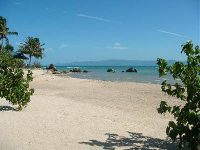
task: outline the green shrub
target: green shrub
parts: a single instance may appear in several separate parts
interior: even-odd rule
[[[157,59],[157,63],[159,67],[159,75],[162,76],[166,75],[168,73],[172,75],[174,79],[180,79],[183,83],[168,84],[165,80],[162,84],[162,91],[166,93],[171,96],[175,96],[185,103],[181,106],[169,106],[166,101],[161,101],[160,106],[157,110],[160,114],[168,112],[174,115],[175,121],[170,121],[166,130],[167,135],[173,140],[176,141],[178,138],[179,144],[179,148],[182,149],[188,147],[194,150],[197,150],[200,145],[200,51],[199,46],[194,46],[191,41],[183,45],[182,46],[182,53],[185,53],[187,57],[187,62],[185,63],[181,62],[177,62],[172,65],[168,65],[166,60],[162,59]]]
[[[33,94],[34,90],[29,88],[29,82],[32,81],[32,73],[29,69],[26,75],[24,72],[21,68],[18,67],[22,64],[22,60],[18,59],[14,59],[12,55],[10,53],[2,52],[0,54],[0,97],[3,98],[4,98],[14,105],[18,105],[18,109],[20,110],[27,105],[28,102],[30,102],[30,96]]]

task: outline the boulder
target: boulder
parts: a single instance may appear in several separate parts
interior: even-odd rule
[[[69,73],[65,70],[64,69],[61,73],[65,74]]]
[[[127,68],[126,72],[136,72],[138,71],[134,68],[132,67],[128,69]]]
[[[83,70],[83,73],[88,73],[88,71],[87,70]]]
[[[110,68],[106,70],[108,71],[106,72],[113,72],[114,74],[115,70],[111,68]]]
[[[80,73],[81,71],[81,69],[79,68],[73,68],[73,69],[69,71],[71,72],[75,72]]]
[[[55,65],[51,64],[50,63],[49,67],[45,68],[48,70],[50,70],[54,72],[58,70],[56,69]]]
[[[61,72],[57,71],[52,71],[52,74],[61,74]]]

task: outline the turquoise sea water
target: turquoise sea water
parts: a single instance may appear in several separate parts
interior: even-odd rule
[[[125,81],[131,82],[148,83],[152,83],[159,84],[163,81],[165,80],[169,80],[169,82],[173,81],[173,78],[168,75],[164,77],[160,78],[159,79],[158,71],[158,67],[154,66],[137,66],[133,67],[136,68],[138,72],[136,73],[132,73],[122,72],[131,67],[127,66],[120,66],[114,67],[110,66],[100,66],[96,67],[90,66],[80,66],[82,67],[76,66],[78,67],[82,70],[86,70],[90,72],[86,73],[71,73],[69,76],[77,78],[86,79],[93,79],[107,81],[120,81],[118,82]],[[64,70],[68,71],[73,68],[76,68],[74,67],[60,66],[56,66],[59,71],[63,71]],[[111,73],[107,72],[108,67],[109,68],[112,68],[117,71],[115,73]]]

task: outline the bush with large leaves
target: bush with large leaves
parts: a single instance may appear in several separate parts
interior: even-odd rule
[[[165,75],[169,73],[173,76],[174,79],[179,79],[183,82],[181,83],[170,84],[165,81],[162,84],[162,91],[166,93],[171,96],[175,96],[182,101],[184,101],[184,104],[179,106],[169,106],[166,101],[161,101],[160,106],[157,110],[160,114],[168,112],[174,115],[175,121],[170,121],[166,130],[167,135],[174,141],[178,139],[179,143],[179,148],[181,149],[187,146],[194,150],[197,150],[200,145],[200,51],[199,46],[194,46],[192,42],[190,41],[182,45],[182,52],[186,54],[187,58],[187,62],[185,63],[181,62],[177,62],[172,65],[168,65],[166,60],[158,58],[157,62],[159,69],[159,73],[160,77]]]
[[[30,96],[33,94],[34,90],[30,88],[29,87],[29,82],[32,81],[32,73],[29,69],[25,75],[24,72],[19,66],[22,62],[22,60],[18,59],[13,59],[13,57],[10,53],[6,52],[1,52],[0,55],[0,97],[3,98],[4,98],[14,105],[18,105],[18,109],[21,110],[22,110],[23,107],[27,105],[27,104],[30,100]]]
[[[23,107],[27,105],[27,104],[30,100],[30,96],[33,94],[34,90],[30,88],[29,87],[29,82],[33,80],[31,71],[27,71],[26,75],[25,75],[23,70],[22,70],[21,66],[23,66],[23,61],[20,59],[14,59],[11,53],[14,49],[10,44],[9,44],[7,35],[18,35],[18,33],[16,32],[10,32],[8,27],[7,26],[7,22],[5,18],[1,16],[0,17],[0,38],[1,42],[0,47],[0,98],[4,98],[14,105],[18,105],[18,109],[21,111]],[[4,40],[6,40],[6,46],[4,46]]]

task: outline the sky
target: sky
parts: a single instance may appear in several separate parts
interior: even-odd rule
[[[55,0],[0,0],[0,15],[6,18],[9,27],[11,31],[17,31],[19,35],[9,37],[10,42],[17,50],[20,43],[26,40],[28,36],[36,37],[40,38],[41,43],[45,43],[45,55],[41,62],[42,64],[57,63],[62,63],[78,61],[89,61],[113,59],[138,60],[155,60],[159,57],[171,60],[185,60],[185,56],[181,52],[181,45],[191,39],[195,45],[200,45],[200,0]]]

